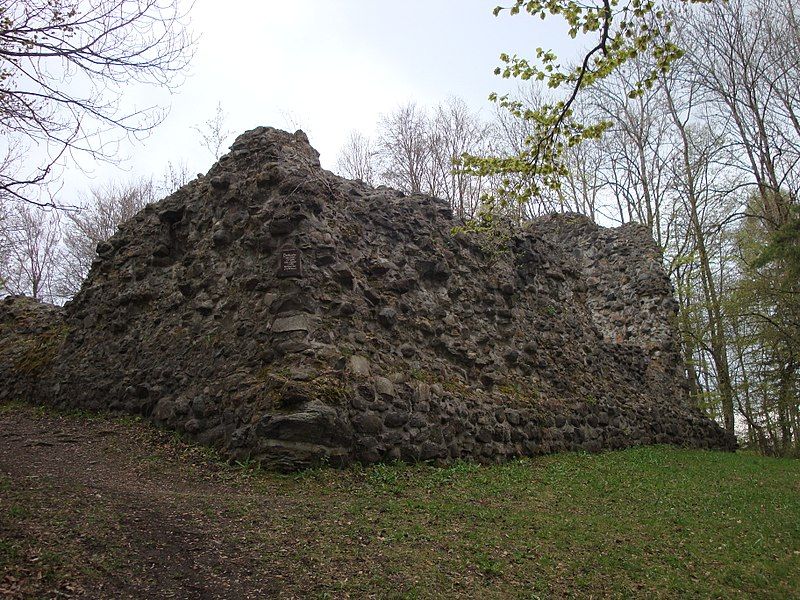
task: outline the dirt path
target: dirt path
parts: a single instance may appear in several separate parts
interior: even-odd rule
[[[208,450],[193,446],[150,425],[131,419],[60,413],[20,404],[0,405],[0,598],[187,599],[301,598],[305,599],[506,598],[677,598],[800,597],[800,542],[797,461],[658,447],[595,455],[570,454],[489,467],[460,463],[447,467],[388,465],[343,470],[321,469],[288,476],[229,466]]]
[[[177,444],[167,436],[148,427],[104,418],[78,418],[25,407],[0,407],[0,597],[173,598],[257,598],[301,595],[302,585],[283,579],[281,560],[264,560],[264,553],[287,541],[278,535],[272,540],[248,536],[241,506],[255,507],[270,529],[269,520],[291,506],[275,510],[275,498],[255,493],[241,475],[208,458],[203,450]],[[174,454],[182,446],[182,457]]]

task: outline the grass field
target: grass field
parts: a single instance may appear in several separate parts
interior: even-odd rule
[[[61,414],[13,404],[0,411],[0,489],[0,578],[7,594],[34,597],[50,593],[94,597],[145,597],[157,591],[175,593],[174,597],[445,598],[608,598],[800,598],[800,461],[662,447],[647,447],[595,455],[565,454],[487,467],[461,463],[445,468],[396,464],[338,471],[320,469],[287,476],[261,472],[248,465],[226,465],[212,454],[139,422],[94,416]],[[77,439],[60,449],[54,430]],[[148,554],[152,548],[163,547],[163,554]]]

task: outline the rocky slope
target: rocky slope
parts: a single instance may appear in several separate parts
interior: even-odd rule
[[[689,405],[672,320],[676,309],[657,249],[645,229],[634,224],[606,230],[577,215],[550,216],[531,223],[499,252],[475,234],[453,233],[457,224],[445,202],[345,180],[321,169],[317,155],[302,132],[292,134],[264,127],[242,134],[209,173],[141,212],[98,248],[98,257],[79,295],[63,310],[46,313],[63,340],[47,370],[32,378],[8,366],[0,369],[2,387],[61,405],[138,412],[237,458],[250,457],[274,468],[288,470],[319,463],[344,464],[353,461],[455,459],[495,460],[567,449],[595,450],[655,442],[730,449],[735,441]],[[10,299],[0,307],[0,322],[7,331],[15,328],[20,300]]]

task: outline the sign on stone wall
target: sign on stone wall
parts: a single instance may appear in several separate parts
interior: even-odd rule
[[[301,255],[300,250],[292,248],[293,249],[286,249],[281,251],[280,258],[280,263],[278,273],[278,277],[300,277],[302,273]]]

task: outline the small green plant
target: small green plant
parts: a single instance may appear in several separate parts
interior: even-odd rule
[[[509,396],[516,397],[520,396],[522,393],[522,388],[520,384],[516,382],[514,382],[498,386],[498,391]]]
[[[490,577],[494,577],[501,576],[503,573],[502,564],[498,561],[484,554],[478,554],[475,560],[476,564],[483,574]]]
[[[449,393],[456,394],[468,395],[472,392],[469,387],[459,381],[453,380],[449,380],[442,382],[442,388]]]
[[[301,381],[290,378],[291,373],[288,368],[276,369],[265,368],[256,373],[256,378],[264,383],[264,396],[272,410],[290,410],[295,409],[306,402],[315,400],[330,405],[345,405],[350,399],[350,389],[342,379],[331,373],[325,373],[306,381]]]
[[[436,377],[428,371],[419,368],[411,369],[410,375],[412,379],[425,383],[431,384],[436,382]]]
[[[24,506],[15,504],[9,507],[8,513],[11,518],[18,519],[23,519],[27,518],[30,513],[28,509]]]
[[[116,417],[116,418],[120,423],[128,425],[133,425],[144,422],[144,418],[140,415],[122,414]],[[91,413],[87,411],[80,411],[82,418],[97,418],[98,415],[95,413]]]
[[[375,487],[384,488],[397,488],[402,482],[402,476],[407,467],[404,463],[397,462],[393,463],[379,463],[370,468],[367,472],[367,481]]]
[[[36,336],[19,340],[22,349],[15,363],[15,370],[21,374],[30,375],[36,375],[49,366],[55,358],[69,331],[69,327],[65,325],[57,325]]]
[[[478,215],[464,225],[452,228],[451,235],[463,234],[472,236],[486,261],[486,266],[490,267],[498,263],[501,259],[510,255],[509,245],[515,227],[512,220],[502,215],[504,207],[500,207],[491,197],[484,197]]]
[[[261,463],[258,459],[248,456],[240,460],[235,460],[233,464],[236,468],[248,474],[252,474],[261,471]]]
[[[478,472],[481,468],[479,464],[459,460],[449,467],[435,468],[430,476],[425,482],[425,488],[432,490],[438,489],[443,485],[451,485]]]

